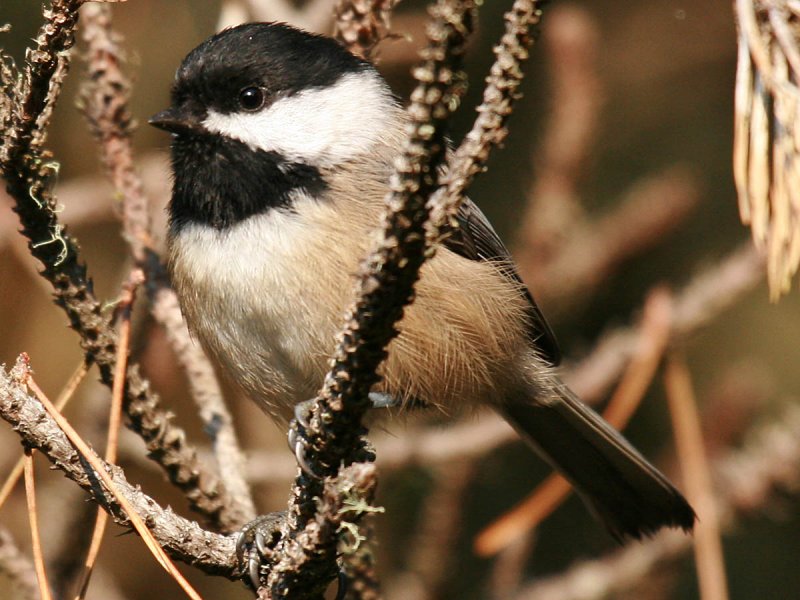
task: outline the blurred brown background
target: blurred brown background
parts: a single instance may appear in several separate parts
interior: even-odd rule
[[[618,260],[592,285],[577,286],[566,296],[548,288],[538,295],[570,365],[588,353],[605,330],[635,321],[648,290],[661,282],[677,289],[748,239],[748,232],[739,222],[730,167],[736,40],[730,1],[646,2],[611,0],[600,3],[555,1],[545,8],[541,40],[534,48],[505,149],[496,153],[470,193],[510,245],[533,234],[535,240],[521,249],[581,248],[581,231],[570,228],[570,219],[594,221],[615,211],[646,182],[667,178],[676,196],[686,196],[670,226]],[[518,442],[500,447],[466,467],[459,462],[430,469],[423,465],[387,470],[379,487],[378,556],[387,595],[394,598],[503,598],[499,562],[476,557],[470,548],[475,534],[525,496],[549,471]],[[685,347],[699,402],[735,422],[725,434],[728,445],[742,442],[737,432],[778,413],[800,387],[800,314],[796,290],[772,306],[762,283],[690,337]],[[126,271],[127,254],[113,210],[114,196],[99,174],[96,149],[74,104],[83,66],[76,60],[57,111],[49,143],[59,164],[64,218],[80,242],[99,296],[114,300]],[[30,354],[39,383],[54,396],[81,358],[75,337],[13,229],[14,216],[5,200],[0,206],[0,344],[0,362],[12,363],[22,350]],[[166,105],[173,72],[186,53],[216,29],[220,12],[218,2],[130,0],[114,7],[115,24],[128,41],[129,69],[135,83],[132,111],[141,123]],[[723,540],[731,599],[800,598],[800,506],[796,494],[771,499],[727,531]],[[613,550],[614,544],[574,497],[541,526],[515,576],[523,581],[561,571],[575,561]],[[111,525],[101,556],[100,571],[87,598],[174,598],[181,593],[146,553],[139,539]],[[134,355],[198,445],[206,440],[185,393],[185,381],[160,333],[139,310]],[[46,554],[62,560],[73,528],[88,526],[91,509],[60,475],[48,473],[40,462],[39,481]],[[408,94],[415,48],[423,41],[424,3],[408,0],[397,7],[392,30],[409,38],[385,41],[380,50],[380,67],[399,96]],[[481,8],[480,26],[468,56],[470,89],[452,125],[455,141],[470,127],[508,3],[490,2]],[[626,433],[636,446],[667,468],[678,481],[662,382],[659,375]],[[568,169],[566,187],[541,170],[554,104],[568,111],[563,123],[582,123],[583,109],[592,124],[575,143],[586,149]],[[134,139],[159,225],[155,231],[163,238],[163,205],[168,195],[167,136],[143,124]],[[698,598],[690,553],[663,566],[640,587],[617,598]],[[285,434],[231,390],[232,405],[245,446],[256,456],[269,448],[283,454]],[[121,460],[130,478],[159,500],[190,516],[184,501],[142,457],[141,443],[126,435]],[[27,0],[3,0],[0,21],[14,26],[0,41],[19,60],[40,22],[39,6]],[[102,417],[109,392],[88,381],[66,413],[88,437],[102,446]],[[446,538],[426,539],[426,523],[439,500],[429,500],[435,491],[459,518]],[[247,598],[250,594],[240,586],[184,570],[207,598]],[[21,489],[0,515],[24,549],[30,544]],[[289,479],[257,484],[261,511],[283,508]],[[7,427],[0,427],[0,474],[11,468],[19,454],[19,441]],[[555,88],[554,79],[576,72],[577,99]],[[541,286],[534,267],[541,256],[525,262],[535,295]],[[401,438],[407,426],[395,420],[384,427]],[[537,202],[539,219],[531,227],[525,217]],[[13,598],[7,593],[0,573],[0,599]],[[459,493],[447,496],[447,480]],[[705,432],[713,446],[714,429]]]

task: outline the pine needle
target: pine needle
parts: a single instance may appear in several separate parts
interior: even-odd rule
[[[158,543],[141,518],[130,503],[117,489],[100,459],[79,435],[64,417],[57,410],[28,373],[26,383],[29,388],[64,432],[72,443],[92,467],[98,476],[123,509],[131,523],[157,561],[178,583],[190,598],[194,600],[203,600],[200,596],[183,576]]]

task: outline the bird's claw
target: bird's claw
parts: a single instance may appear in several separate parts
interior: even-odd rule
[[[312,470],[306,456],[306,451],[309,445],[306,435],[308,428],[308,419],[310,411],[313,406],[315,401],[313,399],[296,404],[294,408],[294,417],[289,426],[288,436],[288,444],[296,459],[298,465],[305,474],[315,479],[321,478]]]
[[[236,555],[240,571],[246,575],[246,579],[256,591],[261,585],[261,568],[264,563],[271,555],[272,547],[278,539],[279,529],[285,517],[285,512],[275,512],[262,515],[247,524],[240,530],[236,542]]]
[[[340,569],[338,573],[337,580],[338,587],[336,596],[334,600],[344,600],[347,594],[349,583],[347,575],[344,570]]]

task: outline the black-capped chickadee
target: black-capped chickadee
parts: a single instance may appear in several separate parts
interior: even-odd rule
[[[175,76],[171,107],[151,118],[150,123],[172,133],[173,196],[169,207],[169,268],[187,323],[204,347],[263,410],[284,422],[297,404],[317,395],[354,288],[354,275],[369,249],[383,212],[390,174],[404,139],[405,112],[375,68],[330,39],[277,23],[256,23],[231,28],[209,38],[187,56]],[[502,242],[479,209],[467,199],[459,212],[458,225],[422,269],[414,302],[407,308],[382,370],[383,379],[374,392],[375,401],[435,407],[445,412],[487,404],[503,415],[532,447],[565,476],[615,537],[640,537],[664,526],[692,528],[695,513],[678,491],[618,433],[576,398],[553,371],[560,355],[553,334],[518,275]]]

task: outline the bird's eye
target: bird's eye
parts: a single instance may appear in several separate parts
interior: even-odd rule
[[[264,92],[260,87],[250,86],[242,89],[239,93],[239,103],[242,108],[247,111],[255,111],[261,108],[264,102]]]

